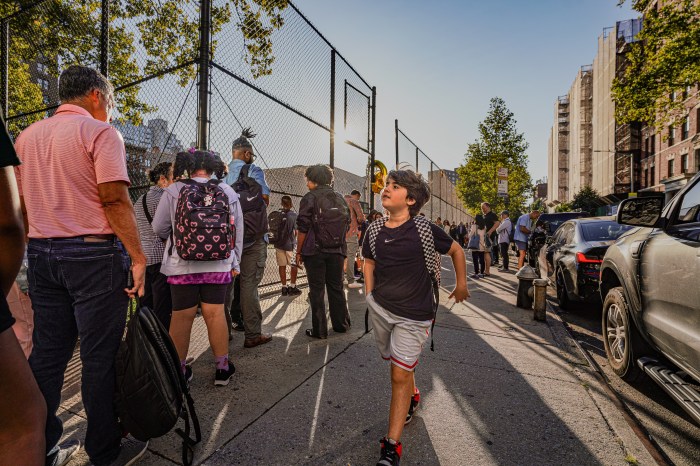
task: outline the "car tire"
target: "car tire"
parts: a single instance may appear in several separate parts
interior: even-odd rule
[[[558,268],[555,275],[556,293],[560,309],[567,310],[571,308],[571,301],[569,298],[568,293],[566,289],[566,285],[562,269]]]
[[[637,359],[651,352],[649,347],[639,333],[634,322],[631,317],[629,306],[625,297],[622,287],[616,287],[609,290],[604,301],[602,316],[602,327],[603,339],[606,355],[611,368],[619,377],[628,382],[635,382],[644,374],[637,364]]]

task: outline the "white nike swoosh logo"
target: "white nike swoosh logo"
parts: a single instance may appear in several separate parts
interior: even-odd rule
[[[385,243],[389,243],[395,240],[396,239],[385,239]]]
[[[247,197],[247,201],[251,201],[257,197],[257,195],[256,195],[252,197]]]

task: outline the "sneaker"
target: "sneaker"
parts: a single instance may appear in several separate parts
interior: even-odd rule
[[[57,450],[50,455],[47,455],[45,464],[48,466],[64,466],[77,454],[81,446],[79,440],[72,440],[59,445]]]
[[[293,287],[288,288],[288,294],[291,296],[298,296],[302,294],[302,291],[295,286]]]
[[[509,269],[505,268],[499,268],[498,271],[502,273],[509,273],[510,271]]]
[[[185,367],[184,377],[187,384],[189,385],[189,384],[193,378],[193,372],[191,366],[188,364],[186,364]]]
[[[392,443],[385,437],[380,440],[381,450],[381,456],[376,466],[397,466],[400,464],[400,460],[402,452],[402,445],[400,442]]]
[[[245,331],[244,326],[242,322],[234,322],[232,325],[232,329],[236,331],[243,332]]]
[[[145,452],[148,446],[148,441],[144,442],[138,440],[130,436],[128,436],[122,441],[119,455],[109,466],[129,466],[134,464]]]
[[[475,279],[480,279],[479,274],[478,274],[475,273],[470,275],[470,278]]]
[[[478,278],[485,278],[486,275],[484,274],[479,274]]]
[[[281,295],[284,296],[288,296],[289,294],[289,288],[285,286],[283,286],[281,291]]]
[[[416,409],[418,408],[420,401],[420,392],[416,387],[414,395],[411,397],[411,401],[409,409],[404,425],[406,425],[410,423],[412,419]]]
[[[355,282],[354,282],[347,285],[349,289],[358,289],[363,287],[363,284]]]
[[[221,369],[217,369],[216,371],[214,385],[217,386],[224,386],[228,385],[230,380],[235,373],[236,369],[233,363],[229,361],[228,363],[229,367],[228,370]]]
[[[364,283],[364,279],[361,277],[357,279],[356,282],[359,283]]]

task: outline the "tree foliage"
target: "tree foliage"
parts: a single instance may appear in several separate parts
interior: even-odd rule
[[[528,159],[526,152],[528,146],[523,133],[518,133],[514,114],[507,108],[504,100],[497,97],[491,99],[490,108],[486,117],[479,125],[479,138],[468,146],[464,164],[457,169],[459,175],[457,187],[458,194],[471,213],[480,212],[479,205],[485,201],[490,203],[495,212],[507,207],[512,210],[525,210],[527,200],[532,190],[532,181],[527,169]],[[497,197],[497,168],[508,168],[508,206],[504,199]]]
[[[590,186],[584,186],[579,192],[575,194],[570,206],[572,210],[579,210],[588,212],[594,214],[598,207],[605,204],[596,190]]]
[[[58,76],[61,69],[71,64],[80,64],[97,67],[100,62],[101,0],[49,0],[34,6],[35,0],[25,0],[18,2],[0,2],[0,18],[16,13],[10,21],[10,52],[9,95],[10,115],[22,114],[44,108],[41,90],[30,78],[28,64],[43,56],[50,75]],[[123,86],[166,70],[195,60],[198,55],[199,29],[199,0],[111,0],[109,28],[109,76],[115,87]],[[216,34],[233,21],[244,42],[243,58],[248,65],[254,79],[271,74],[274,58],[271,37],[274,30],[281,28],[284,23],[281,13],[288,5],[288,0],[228,0],[212,2],[212,53],[215,59],[217,47]],[[122,120],[137,124],[142,123],[142,114],[156,111],[154,107],[139,100],[140,85],[134,85],[121,90],[116,96],[116,106]],[[175,72],[180,85],[184,86],[195,77],[196,67],[190,65]],[[36,113],[20,123],[24,126],[43,117],[43,113]]]
[[[696,92],[694,87],[700,80],[700,2],[693,0],[674,0],[666,2],[659,8],[650,8],[650,0],[633,0],[632,7],[644,15],[643,28],[637,37],[638,41],[629,44],[629,51],[626,55],[628,65],[623,75],[618,79],[614,80],[611,91],[616,105],[616,117],[619,123],[627,123],[637,121],[655,125],[659,130],[687,113],[683,100],[677,97],[688,86],[693,86],[692,91]]]

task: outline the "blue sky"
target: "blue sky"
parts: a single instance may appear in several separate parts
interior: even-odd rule
[[[477,125],[487,113],[490,97],[501,96],[513,113],[529,144],[529,169],[534,181],[547,175],[547,139],[553,120],[553,104],[556,97],[567,93],[580,66],[592,63],[603,28],[614,25],[615,21],[636,17],[628,3],[618,8],[616,0],[462,0],[297,0],[296,4],[307,17],[369,82],[377,87],[377,159],[391,163],[394,159],[394,119],[398,118],[401,129],[443,168],[454,168],[462,162],[467,145],[478,137]]]

